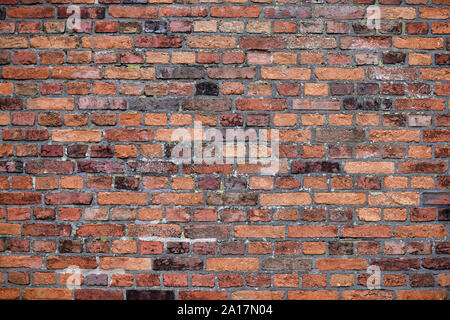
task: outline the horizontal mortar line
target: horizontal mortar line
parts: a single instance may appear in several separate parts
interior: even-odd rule
[[[147,237],[132,237],[138,239],[142,241],[148,241],[175,242],[188,242],[192,243],[201,242],[215,242],[219,239],[215,238],[202,238],[192,239],[186,238],[166,237],[151,236]],[[121,240],[129,240],[129,237],[122,237]]]

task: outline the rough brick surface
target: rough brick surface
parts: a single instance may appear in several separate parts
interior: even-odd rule
[[[450,118],[448,100],[450,93],[450,2],[443,0],[377,1],[381,18],[377,31],[367,22],[367,10],[376,0],[210,1],[206,0],[42,1],[7,0],[0,3],[0,299],[447,299],[450,282],[450,247],[449,234],[450,200]],[[175,163],[172,156],[174,131],[183,127],[192,133],[195,121],[201,121],[204,128],[231,129],[279,129],[280,169],[274,174],[262,174],[260,163]],[[80,8],[79,29],[69,31],[70,3]],[[367,281],[375,267],[379,267],[380,287],[368,288]],[[66,285],[74,283],[73,265],[84,270],[76,288]]]

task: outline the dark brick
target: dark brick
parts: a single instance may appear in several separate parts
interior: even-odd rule
[[[243,118],[244,118],[242,114],[226,114],[220,116],[220,121],[221,125],[225,127],[229,127],[242,126],[243,124]]]
[[[0,110],[4,111],[5,110],[11,111],[18,110],[22,110],[23,108],[23,102],[21,98],[16,98],[0,97]]]
[[[41,156],[46,157],[59,157],[63,156],[63,146],[61,145],[43,145],[41,148]]]
[[[179,170],[178,169],[177,165],[171,162],[167,162],[151,161],[147,162],[141,161],[137,161],[139,162],[132,162],[128,163],[131,169],[136,172],[141,173],[159,174],[166,173],[175,173]]]
[[[444,173],[446,170],[446,163],[444,162],[440,162],[418,161],[407,161],[398,164],[398,172],[401,173]]]
[[[96,7],[80,6],[80,18],[83,19],[104,19],[105,17],[105,12],[106,8],[104,7]],[[70,17],[73,13],[68,10],[68,7],[64,6],[65,7],[58,7],[58,11],[57,16],[60,19],[66,19]]]
[[[0,65],[5,65],[10,63],[10,54],[11,53],[3,51],[5,52],[0,52]]]
[[[110,158],[112,157],[114,153],[113,151],[113,147],[108,145],[109,146],[100,146],[96,145],[91,147],[91,157],[94,158]]]
[[[379,32],[382,34],[401,34],[402,30],[402,23],[400,22],[382,22],[381,24],[380,22],[380,27]],[[371,29],[368,27],[366,23],[358,22],[354,22],[353,25],[354,32],[358,34],[374,34],[378,31],[375,28]]]
[[[125,110],[127,107],[125,98],[116,97],[80,97],[79,99],[78,108],[81,110]]]
[[[372,265],[374,265],[379,266],[382,271],[394,271],[407,270],[411,270],[415,269],[416,270],[420,268],[420,263],[418,259],[408,258],[382,258],[378,259],[372,259],[370,263]]]
[[[450,268],[450,258],[424,258],[422,261],[422,266],[427,269],[438,270],[449,270]]]
[[[28,236],[45,236],[49,237],[60,236],[70,236],[72,228],[69,224],[58,224],[38,223],[40,224],[34,223],[27,223],[23,225],[23,235]]]
[[[347,208],[343,209],[330,209],[329,212],[329,216],[328,220],[332,222],[351,222],[353,218],[353,210],[350,208]]]
[[[432,250],[432,246],[430,242],[409,242],[408,247],[408,253],[411,254],[416,255],[431,254]]]
[[[406,126],[406,115],[402,114],[386,114],[388,115],[383,115],[383,120],[382,118],[383,124],[383,126],[398,127],[402,127]]]
[[[354,252],[354,247],[353,243],[349,242],[329,242],[328,245],[329,254],[332,255],[352,255]]]
[[[349,110],[355,110],[357,105],[357,99],[352,97],[348,97],[343,99],[343,105],[344,109]]]
[[[260,287],[265,288],[270,287],[271,283],[271,276],[268,274],[247,274],[246,278],[246,282],[248,286],[253,287]]]
[[[423,195],[423,204],[426,205],[450,205],[450,192],[424,192]]]
[[[129,177],[117,176],[119,177],[115,177],[114,182],[114,184],[115,188],[119,189],[132,190],[138,190],[139,188],[139,178]]]
[[[157,69],[156,76],[159,79],[201,79],[205,77],[205,72],[204,68],[200,67],[195,67],[175,66],[170,67],[161,67]]]
[[[352,98],[345,98],[343,104],[345,109],[350,110],[356,110],[377,111],[381,111],[390,110],[392,107],[392,102],[390,99],[368,98],[369,97],[363,98],[362,97],[356,98],[350,97]]]
[[[182,100],[182,109],[188,111],[226,111],[231,110],[232,104],[231,99],[223,98],[205,99],[207,98],[186,98]]]
[[[372,190],[380,190],[381,188],[381,181],[380,177],[358,177],[357,180],[357,189]]]
[[[175,296],[174,291],[162,290],[126,290],[126,299],[129,300],[174,300]]]
[[[401,52],[386,52],[384,53],[383,54],[383,63],[386,64],[396,64],[405,62],[406,56],[406,54]]]
[[[84,279],[83,283],[88,286],[107,286],[108,284],[108,275],[106,274],[89,274],[84,277]]]
[[[157,33],[161,34],[163,33],[167,33],[168,29],[168,23],[165,21],[149,20],[144,22],[144,32],[149,33]]]
[[[245,178],[235,177],[226,177],[224,183],[226,189],[235,190],[239,190],[246,189],[247,187],[247,182]]]
[[[437,242],[435,245],[436,254],[450,254],[450,242]]]
[[[39,129],[33,130],[35,129],[3,129],[3,140],[7,141],[9,140],[14,141],[18,141],[22,140],[27,141],[43,141],[48,139],[49,137],[49,133],[47,130]]]
[[[382,94],[391,95],[404,95],[405,93],[405,85],[401,83],[382,83]]]
[[[318,173],[320,172],[331,173],[335,173],[340,172],[340,165],[336,162],[318,161],[316,162],[293,162],[292,164],[292,168],[291,170],[292,174]]]
[[[120,21],[119,24],[119,32],[122,33],[128,34],[129,33],[141,33],[142,31],[142,24],[141,22],[125,21],[124,22]]]
[[[156,224],[138,225],[132,224],[127,228],[129,228],[128,235],[132,237],[147,237],[151,236],[162,237],[180,237],[181,233],[180,229],[173,225],[167,225],[166,228],[161,228]]]
[[[230,233],[230,226],[218,225],[190,225],[185,227],[184,231],[185,237],[190,239],[209,238],[225,239],[229,237]]]
[[[74,171],[74,163],[70,161],[45,160],[36,160],[34,161],[30,161],[26,163],[25,169],[26,173],[31,174],[72,174]]]
[[[93,196],[92,194],[88,193],[66,192],[58,192],[60,193],[45,194],[45,203],[48,205],[69,205],[73,204],[78,205],[88,205],[92,202]]]
[[[261,263],[261,270],[280,271],[307,271],[312,269],[312,259],[292,258],[264,258]]]
[[[97,173],[123,173],[125,169],[125,166],[123,162],[111,161],[79,161],[77,162],[78,172]]]
[[[406,149],[406,147],[402,146],[391,146],[387,145],[389,146],[383,146],[382,149],[382,158],[385,159],[400,159],[405,157]]]
[[[411,287],[433,287],[434,285],[434,279],[433,274],[412,274],[408,277],[410,278],[410,283]]]
[[[60,240],[59,243],[59,253],[81,253],[83,250],[83,244],[80,242],[82,241],[74,240]]]
[[[22,173],[24,168],[23,163],[22,161],[14,161],[10,160],[12,161],[0,161],[0,173]]]
[[[217,84],[216,83],[208,82],[201,82],[196,84],[196,95],[204,95],[217,96],[219,93],[219,88]]]
[[[11,204],[18,204],[22,205],[33,204],[41,204],[41,193],[27,192],[1,192],[0,195],[0,204],[8,205]]]
[[[407,34],[427,34],[428,32],[428,23],[424,22],[410,22],[405,24],[405,30]]]
[[[220,178],[207,177],[205,178],[199,178],[198,181],[198,186],[200,189],[215,190],[220,188],[220,184],[221,184]]]
[[[195,242],[193,245],[193,253],[197,255],[214,255],[218,253],[217,243],[213,242]]]
[[[196,270],[203,270],[203,260],[200,258],[159,258],[154,260],[153,265],[153,270],[158,271],[175,271]]]
[[[330,91],[332,95],[351,95],[354,91],[354,85],[352,84],[332,83],[330,85]]]
[[[311,18],[312,15],[311,8],[307,7],[295,6],[282,6],[278,7],[270,7],[264,8],[264,17],[271,19],[280,19],[301,18]]]
[[[328,154],[329,158],[352,158],[352,153],[353,147],[351,146],[340,145],[336,146],[330,146],[329,148],[329,152]]]
[[[55,209],[51,208],[34,208],[34,218],[40,220],[54,220],[56,216]]]
[[[316,129],[316,141],[319,142],[362,142],[366,141],[365,132],[363,129]]]
[[[450,54],[436,54],[435,57],[435,63],[438,65],[450,65]]]
[[[67,155],[72,158],[85,158],[88,150],[88,146],[86,145],[71,145],[67,147]]]
[[[230,205],[231,206],[235,205],[240,206],[253,206],[257,205],[258,194],[254,193],[207,193],[207,204],[210,205],[222,206],[226,206]]]
[[[136,111],[174,111],[172,112],[178,111],[179,107],[179,99],[175,98],[131,98],[128,102],[129,106],[129,110]]]
[[[373,110],[375,111],[380,110],[384,111],[385,110],[390,110],[392,107],[392,101],[389,99],[364,99],[363,101],[359,100],[357,107],[357,109],[364,110]]]
[[[180,254],[189,253],[190,249],[190,244],[187,242],[168,242],[167,245],[167,253],[172,254]]]
[[[76,289],[74,290],[75,300],[123,300],[123,295],[122,290],[100,289]]]
[[[441,221],[450,221],[450,208],[442,208],[438,209],[438,220]]]
[[[21,239],[9,238],[11,239],[6,239],[7,243],[6,248],[6,250],[14,252],[29,252],[30,250],[30,240],[26,239]]]
[[[306,209],[302,211],[302,215],[301,216],[303,221],[312,221],[316,222],[321,221],[325,221],[326,217],[326,213],[325,209],[319,208],[315,209]]]
[[[135,46],[138,48],[178,48],[182,46],[183,38],[181,37],[158,36],[157,36],[137,36],[135,39]]]
[[[221,248],[220,253],[223,255],[244,255],[245,253],[245,242],[231,241],[229,242],[225,242],[221,243]]]
[[[247,117],[247,123],[246,121],[247,126],[251,127],[258,126],[268,126],[270,123],[270,115],[250,114],[248,114]]]
[[[148,0],[123,0],[123,3],[126,4],[144,4],[148,2]]]
[[[357,90],[358,94],[365,95],[374,95],[379,93],[379,85],[374,83],[358,83],[357,86]]]
[[[408,86],[408,90],[410,94],[422,95],[423,94],[430,94],[431,92],[431,86],[427,84],[423,83],[409,83]]]
[[[62,126],[63,122],[62,117],[62,115],[58,113],[40,113],[38,117],[38,123],[43,126],[53,127],[57,127]]]

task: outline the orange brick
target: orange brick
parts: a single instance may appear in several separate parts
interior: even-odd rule
[[[254,271],[258,270],[258,258],[207,258],[206,265],[206,270],[211,271]]]

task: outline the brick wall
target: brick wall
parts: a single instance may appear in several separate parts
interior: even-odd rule
[[[278,0],[174,0],[0,0],[0,157],[0,299],[390,299],[446,299],[450,280],[449,205],[449,159],[450,27],[450,2],[446,0]],[[269,175],[262,172],[263,162],[207,163],[177,163],[173,157],[177,128],[189,136],[197,120],[205,131],[244,128],[258,132],[279,132],[278,170]]]

